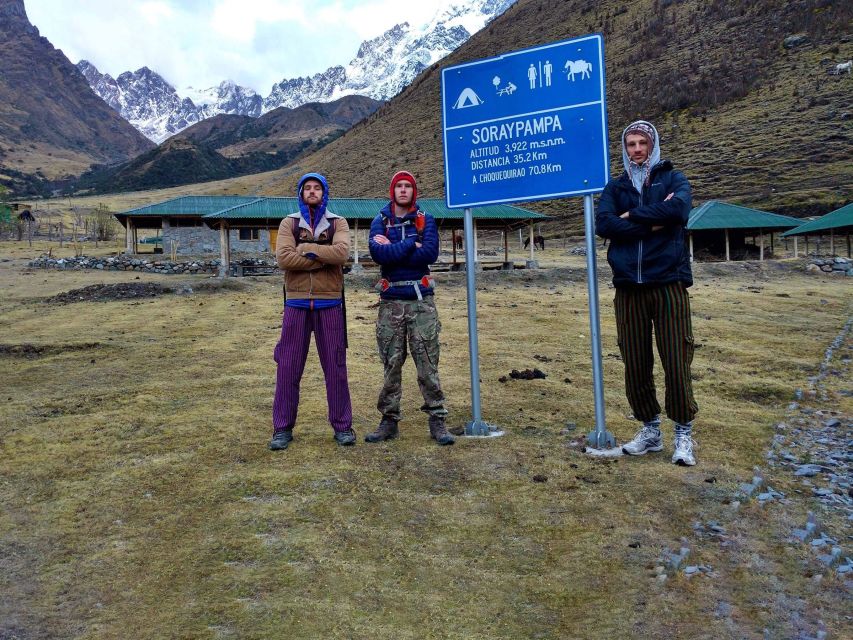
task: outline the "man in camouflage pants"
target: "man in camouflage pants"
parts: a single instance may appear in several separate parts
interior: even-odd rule
[[[417,190],[415,179],[410,173],[401,171],[395,174],[390,185],[390,201],[371,223],[369,248],[372,258],[381,266],[380,305],[376,328],[378,350],[384,366],[384,383],[376,406],[383,416],[377,429],[365,437],[365,442],[379,442],[397,437],[402,391],[402,366],[410,349],[417,369],[417,379],[424,402],[420,409],[428,413],[430,435],[440,445],[453,445],[454,439],[447,431],[445,421],[447,413],[438,374],[440,325],[433,297],[433,283],[429,276],[429,266],[437,259],[439,248],[437,227],[433,217],[419,210],[416,202]]]

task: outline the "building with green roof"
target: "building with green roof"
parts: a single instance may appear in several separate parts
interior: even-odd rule
[[[753,237],[752,246],[755,246],[755,237],[759,239],[758,247],[760,260],[764,260],[764,235],[769,232],[772,254],[775,232],[795,228],[802,220],[715,200],[710,200],[692,210],[689,216],[687,227],[689,235],[691,261],[694,255],[694,243],[713,254],[720,255],[724,252],[726,261],[730,261],[733,251],[744,258],[748,255],[749,246],[746,241],[748,235]]]
[[[279,225],[284,217],[299,210],[296,197],[234,196],[184,196],[114,214],[127,231],[126,253],[136,253],[139,228],[154,231],[160,234],[163,250],[183,254],[202,254],[219,252],[224,262],[230,262],[231,250],[260,254],[269,253],[274,249]],[[476,229],[496,229],[504,232],[505,262],[507,258],[507,237],[510,230],[528,226],[532,237],[533,224],[547,220],[548,216],[510,205],[491,205],[472,209]],[[366,233],[371,221],[387,203],[387,199],[349,198],[331,198],[328,205],[329,210],[347,220],[353,233],[354,260],[358,264],[359,236],[366,247]],[[454,265],[456,262],[457,232],[464,227],[463,210],[448,209],[443,199],[422,199],[417,202],[423,210],[433,215],[441,231],[450,231]],[[531,260],[534,242],[530,242]]]
[[[809,235],[824,235],[828,230],[830,235],[830,254],[835,255],[835,234],[846,235],[847,256],[851,258],[851,246],[850,235],[853,228],[853,203],[848,204],[817,219],[808,221],[782,234],[783,237],[794,237],[795,242],[798,236],[804,236],[807,243]],[[808,254],[808,243],[805,250]]]

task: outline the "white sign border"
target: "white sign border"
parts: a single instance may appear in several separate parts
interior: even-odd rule
[[[451,203],[450,175],[447,136],[448,132],[459,128],[477,125],[474,123],[447,127],[447,104],[445,90],[445,74],[462,68],[479,65],[514,56],[593,40],[598,40],[598,53],[599,59],[601,100],[591,104],[601,104],[601,114],[604,150],[604,177],[610,177],[609,155],[609,143],[607,135],[607,110],[605,88],[604,43],[603,34],[595,33],[580,37],[514,51],[483,59],[467,62],[442,69],[441,82],[443,144],[444,148],[445,188],[445,201],[449,209],[474,207],[512,202],[525,202],[561,198],[601,192],[604,187],[546,194],[529,195],[518,198],[506,198],[456,204]],[[528,114],[517,114],[494,119],[489,121],[497,121],[516,118],[542,112],[532,112]],[[586,103],[582,105],[572,105],[560,108],[543,110],[548,112],[590,105]]]

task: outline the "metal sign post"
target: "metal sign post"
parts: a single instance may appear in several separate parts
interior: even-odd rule
[[[594,222],[594,209],[592,195],[585,195],[584,200],[584,209],[589,309],[593,373],[595,420],[595,429],[587,435],[587,441],[589,446],[600,449],[616,447],[615,438],[606,428],[603,389],[603,377],[600,332],[599,303],[595,245]]]
[[[591,194],[602,191],[609,177],[604,76],[604,51],[602,35],[595,34],[444,68],[442,72],[442,114],[447,208],[464,208],[473,420],[466,428],[466,435],[488,435],[489,429],[481,419],[476,313],[473,217],[470,208],[480,205],[585,196],[588,271],[595,389],[596,442],[609,442],[604,423],[604,412]]]
[[[503,435],[496,427],[482,421],[480,394],[479,363],[476,292],[475,277],[476,279],[474,256],[476,251],[474,239],[473,215],[470,208],[466,208],[464,212],[464,225],[466,260],[467,307],[468,313],[469,346],[472,407],[473,419],[466,424],[464,435],[468,436],[491,437]]]

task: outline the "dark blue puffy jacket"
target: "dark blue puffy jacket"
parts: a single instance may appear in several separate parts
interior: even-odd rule
[[[613,284],[618,286],[660,285],[679,281],[690,287],[693,282],[688,250],[685,244],[685,232],[692,203],[691,188],[684,174],[673,169],[671,162],[663,160],[652,168],[647,185],[643,187],[642,194],[638,193],[627,174],[608,182],[600,198],[596,215],[596,234],[611,240],[607,257],[613,272]],[[628,219],[618,217],[626,211],[630,212]],[[652,226],[663,225],[661,230],[652,231]],[[670,193],[674,194],[670,200],[665,200]]]
[[[419,280],[430,273],[429,265],[436,261],[439,251],[439,240],[437,226],[433,217],[429,214],[425,214],[425,229],[419,237],[414,224],[417,213],[417,204],[414,211],[400,218],[393,216],[390,201],[371,222],[369,246],[371,257],[381,268],[382,277],[391,282]],[[413,286],[399,286],[390,288],[380,293],[383,299],[413,300],[418,298]],[[390,240],[391,244],[383,245],[377,243],[372,239],[377,235],[384,235]],[[419,285],[422,296],[433,295],[433,288]],[[419,242],[423,245],[419,248],[414,245]]]

